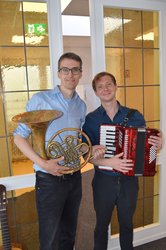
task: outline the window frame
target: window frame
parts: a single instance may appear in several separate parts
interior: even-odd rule
[[[166,26],[164,25],[166,22],[166,5],[165,1],[161,0],[160,1],[154,0],[141,0],[141,5],[139,0],[134,1],[130,0],[123,1],[123,0],[116,1],[114,0],[96,0],[94,4],[94,0],[89,0],[90,4],[91,30],[91,36],[92,58],[92,71],[94,76],[98,72],[102,71],[106,69],[105,60],[105,49],[104,36],[103,13],[103,7],[109,7],[133,9],[155,11],[159,12],[160,43],[159,48],[160,46],[160,122],[161,130],[163,134],[166,134],[166,114],[163,108],[166,104],[166,101],[164,95],[166,91],[166,73],[164,69],[166,62]],[[166,177],[166,168],[163,166],[166,161],[166,154],[164,154],[166,147],[164,144],[163,147],[158,158],[158,164],[160,164],[160,190],[159,213],[159,223],[155,223],[142,228],[143,227],[134,230],[134,246],[146,243],[166,236],[166,219],[164,215],[164,210],[166,206],[166,203],[164,195],[166,191],[165,179]],[[118,249],[119,243],[119,239],[118,235],[114,235],[113,237],[109,238],[108,249]],[[98,99],[94,95],[94,109],[99,103]]]

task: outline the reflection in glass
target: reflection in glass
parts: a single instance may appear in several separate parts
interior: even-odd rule
[[[147,121],[160,120],[160,87],[158,86],[148,86],[144,88],[144,112],[145,120]],[[150,106],[149,103],[149,99],[150,101]]]
[[[21,46],[23,43],[23,35],[22,18],[22,14],[20,10],[21,3],[19,2],[4,1],[0,1],[0,46],[3,45],[7,46],[10,45],[15,45],[18,43],[14,40],[17,36],[22,37],[22,41],[21,39],[20,44]]]
[[[0,49],[1,55],[1,67],[2,81],[2,85],[3,91],[25,90],[27,89],[26,76],[25,64],[24,57],[24,48],[8,47],[6,48]]]
[[[118,9],[104,8],[104,31],[105,45],[106,47],[111,46],[116,46],[114,47],[122,46],[123,39],[122,32],[122,10],[120,9]],[[127,20],[124,20],[124,22],[127,22]]]
[[[133,217],[133,222],[134,228],[142,227],[144,225],[143,222],[144,224],[143,219],[144,208],[143,205],[143,201],[142,199],[138,199],[137,201],[137,205],[136,210]]]
[[[8,93],[4,94],[4,102],[5,110],[6,122],[7,130],[8,134],[13,132],[12,131],[19,125],[11,121],[11,118],[15,115],[19,113],[25,112],[26,102],[27,104],[28,98],[27,93],[25,92],[17,92],[15,93]]]
[[[124,88],[122,87],[118,87],[118,88],[116,93],[116,97],[118,101],[119,101],[121,105],[125,105],[125,97]],[[116,85],[118,86],[118,84]]]
[[[144,197],[147,198],[145,197],[150,197],[154,195],[158,195],[159,193],[159,183],[158,181],[160,176],[159,167],[160,166],[156,166],[156,173],[154,177],[144,177]]]
[[[48,32],[47,13],[47,4],[45,3],[30,3],[24,2],[23,4],[24,18],[25,28],[24,26],[25,32],[25,39],[26,45],[39,46],[48,46]]]
[[[143,113],[143,96],[142,87],[126,87],[126,106],[137,109],[138,111],[139,109],[139,112]]]
[[[148,49],[143,51],[144,55],[144,83],[145,85],[150,84],[159,84],[160,80],[159,73],[159,69],[160,65],[159,60],[159,50],[156,50]]]
[[[158,222],[159,206],[159,197],[158,195],[156,196],[149,197],[145,199],[144,200],[144,226],[157,222]]]
[[[154,177],[144,177],[144,198],[146,198],[150,197],[154,195]]]
[[[19,150],[16,146],[13,141],[13,138],[10,138],[11,151],[13,156],[12,159],[12,165],[13,175],[20,175],[32,173],[34,171],[33,167],[33,163],[24,156],[20,150],[19,152]]]
[[[157,163],[156,168],[156,173],[154,177],[154,195],[159,195],[160,191],[160,183],[159,185],[160,181],[160,168],[161,166]],[[157,162],[158,162],[159,153],[158,152],[157,158]]]
[[[125,52],[125,77],[126,85],[142,85],[142,50],[140,49],[127,49],[126,47]],[[134,64],[134,68],[133,66]]]
[[[158,223],[159,219],[159,206],[160,204],[159,199],[159,195],[155,195],[153,200],[154,212],[153,219],[153,223]]]
[[[41,47],[31,48],[29,47],[25,50],[27,50],[27,58],[28,76],[29,88],[30,90],[45,89],[52,88],[51,83],[50,63],[49,54],[49,48],[45,48]]]
[[[144,190],[143,186],[144,188],[144,178],[141,177],[143,176],[139,176],[138,179],[139,187],[138,196],[138,200],[141,200],[142,199],[144,195],[143,190],[144,192],[143,188]]]
[[[7,144],[6,138],[0,138],[1,151],[0,156],[0,177],[3,177],[10,176],[9,163],[8,157]]]
[[[111,235],[113,235],[119,233],[119,227],[117,215],[117,208],[115,207],[112,214],[111,222],[110,227],[111,225],[111,229],[110,232],[111,230]]]
[[[5,128],[4,115],[3,104],[2,99],[2,95],[0,95],[0,119],[1,117],[0,122],[0,136],[5,136]]]
[[[142,34],[141,23],[141,11],[135,10],[123,10],[123,16],[124,20],[126,19],[131,21],[127,23],[124,26],[124,45],[127,46],[141,47],[142,46],[142,42],[140,40],[136,40],[138,39],[136,38]]]
[[[24,189],[14,190],[13,195],[13,197],[9,198],[10,197],[7,192],[8,200],[8,209],[10,233],[12,240],[12,242],[17,243],[18,243],[17,235],[18,237],[19,235],[19,242],[21,242],[21,245],[25,246],[26,249],[32,249],[34,250],[39,249],[39,245],[38,226],[38,220],[36,211],[35,194],[34,188],[26,188]],[[14,247],[14,249],[19,249],[21,250],[23,248],[18,248]]]
[[[106,63],[106,71],[107,71],[113,74],[115,77],[118,85],[120,86],[124,85],[124,66],[123,53],[123,49],[119,48],[107,48],[105,49]]]
[[[159,48],[159,16],[158,12],[143,12],[143,47],[146,48]]]
[[[158,121],[147,122],[149,121],[146,122],[147,127],[153,128],[160,129],[160,122]]]

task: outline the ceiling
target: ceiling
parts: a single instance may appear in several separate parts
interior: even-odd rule
[[[62,14],[65,15],[70,15],[85,16],[89,16],[89,0],[72,0],[71,2],[66,8],[63,12]]]
[[[89,0],[72,0],[71,2],[66,8],[63,12],[62,14],[64,15],[68,15],[85,16],[89,16]],[[80,36],[76,37],[75,35],[74,39],[72,36],[65,36],[63,40],[65,48],[66,47],[90,47],[90,37],[78,37]]]

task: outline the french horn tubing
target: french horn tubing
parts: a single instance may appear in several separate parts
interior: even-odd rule
[[[91,142],[88,136],[82,131],[76,128],[65,128],[58,131],[52,136],[48,142],[47,148],[46,151],[48,158],[56,159],[63,155],[64,159],[60,164],[69,168],[70,169],[62,173],[64,173],[69,174],[67,173],[72,173],[79,170],[85,166],[90,159],[91,157],[92,151],[92,147]],[[86,142],[82,142],[82,141],[83,136]]]

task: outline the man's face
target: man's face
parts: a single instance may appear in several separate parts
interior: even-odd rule
[[[79,80],[82,76],[82,72],[78,69],[80,69],[80,63],[74,60],[70,59],[63,59],[60,64],[60,72],[58,72],[58,76],[61,81],[61,86],[66,89],[71,90],[75,90],[75,89],[79,82]],[[72,70],[67,70],[70,69]]]
[[[99,97],[101,101],[105,101],[105,102],[109,101],[116,100],[116,93],[117,87],[112,80],[110,76],[106,75],[102,77],[97,81],[96,86],[96,92],[95,92],[98,97]]]

